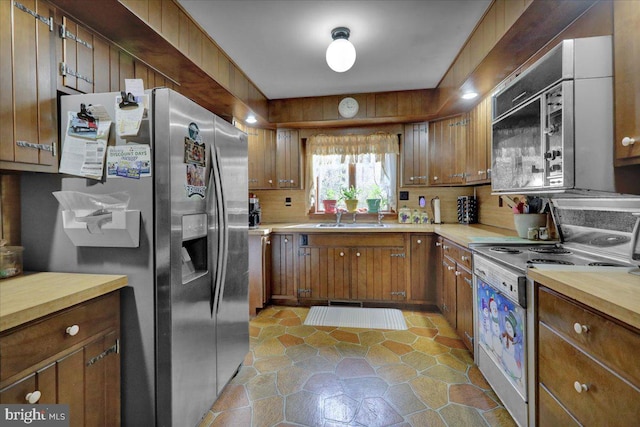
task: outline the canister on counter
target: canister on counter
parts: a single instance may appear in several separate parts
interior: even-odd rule
[[[539,239],[542,240],[548,240],[549,238],[548,228],[546,227],[540,227],[539,230]]]
[[[404,206],[404,207],[400,208],[398,212],[398,222],[401,223],[410,223],[411,221],[411,211],[408,207]]]
[[[527,238],[530,240],[537,240],[538,238],[538,228],[536,227],[529,227],[528,230],[527,234]]]

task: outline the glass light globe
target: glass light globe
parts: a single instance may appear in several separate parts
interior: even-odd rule
[[[336,72],[344,72],[350,69],[355,62],[356,56],[356,50],[352,43],[346,39],[341,38],[333,40],[326,50],[326,59],[327,63],[332,70]]]

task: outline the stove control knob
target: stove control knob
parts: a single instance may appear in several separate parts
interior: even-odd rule
[[[577,334],[587,333],[589,331],[589,327],[587,325],[583,325],[577,322],[573,324],[574,330]]]
[[[580,381],[575,381],[574,384],[574,388],[578,394],[579,393],[580,393],[588,391],[589,387],[585,384],[578,382]]]

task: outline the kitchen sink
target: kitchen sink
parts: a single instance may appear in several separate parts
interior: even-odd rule
[[[321,228],[347,228],[345,229],[354,228],[383,228],[388,226],[386,224],[368,223],[342,223],[338,224],[334,223],[320,223],[315,226]]]

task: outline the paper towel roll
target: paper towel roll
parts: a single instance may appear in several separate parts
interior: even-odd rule
[[[432,200],[433,204],[434,223],[439,224],[441,223],[440,202],[439,198],[434,198],[436,199]]]

